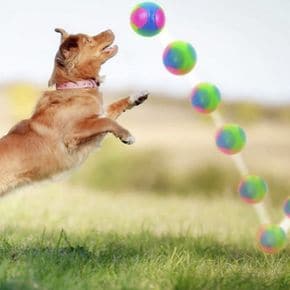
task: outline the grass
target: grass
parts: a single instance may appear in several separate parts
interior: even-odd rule
[[[84,188],[76,188],[63,183],[46,186],[40,185],[27,188],[19,193],[4,199],[0,205],[1,218],[0,259],[0,289],[154,289],[290,289],[290,280],[289,247],[279,254],[274,256],[265,255],[256,248],[254,238],[258,223],[252,209],[236,200],[223,197],[209,201],[208,198],[172,195],[165,197],[154,194],[144,193],[137,195],[133,193],[100,193],[90,192]],[[276,214],[275,219],[281,218]]]
[[[0,289],[185,289],[289,289],[290,283],[288,257],[281,255],[273,257],[265,256],[253,249],[239,248],[228,243],[220,243],[212,237],[203,236],[194,238],[186,236],[174,237],[170,235],[164,235],[157,237],[148,232],[133,234],[121,235],[112,233],[102,234],[95,232],[79,237],[65,236],[63,231],[59,237],[55,235],[34,237],[28,241],[16,240],[9,242],[5,240],[1,241],[1,248]]]

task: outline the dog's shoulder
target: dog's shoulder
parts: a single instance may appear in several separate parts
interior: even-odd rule
[[[49,108],[53,108],[56,105],[64,104],[68,102],[71,98],[71,95],[66,93],[60,92],[56,90],[52,91],[44,91],[42,95],[38,101],[36,105],[35,111],[41,111],[45,110]]]
[[[35,129],[36,123],[41,123],[41,127],[54,128],[58,127],[61,132],[65,128],[70,126],[81,119],[94,115],[101,115],[104,111],[101,94],[92,90],[55,90],[53,91],[45,91],[39,100],[31,117],[32,123],[32,129]]]

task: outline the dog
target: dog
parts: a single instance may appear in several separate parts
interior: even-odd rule
[[[85,161],[89,155],[101,142],[107,133],[111,133],[121,140],[124,144],[134,144],[134,138],[129,131],[121,126],[115,121],[120,114],[144,102],[148,96],[147,92],[141,93],[122,99],[104,107],[102,95],[99,90],[101,80],[99,75],[101,67],[105,62],[117,54],[118,50],[117,45],[113,45],[115,35],[110,29],[93,36],[82,34],[69,34],[63,29],[58,28],[54,30],[61,34],[61,42],[55,58],[53,73],[49,82],[49,86],[55,86],[55,89],[44,91],[37,103],[31,117],[21,121],[12,128],[5,136],[0,139],[0,197],[14,189],[29,183],[51,178],[61,173],[77,167]]]

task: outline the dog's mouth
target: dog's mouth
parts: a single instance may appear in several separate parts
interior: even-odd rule
[[[109,44],[110,45],[106,45],[106,46],[102,48],[102,52],[110,52],[116,49],[117,49],[117,45],[113,45]]]
[[[118,51],[118,47],[117,45],[113,45],[112,46],[113,42],[112,40],[111,42],[105,45],[101,50],[101,52],[110,57],[114,56],[117,52]]]

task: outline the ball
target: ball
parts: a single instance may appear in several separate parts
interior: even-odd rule
[[[136,33],[143,36],[147,37],[151,37],[159,33],[163,28],[165,24],[165,16],[164,12],[160,6],[152,2],[144,2],[135,6],[131,14],[130,21],[131,26]]]
[[[196,86],[193,89],[190,96],[192,105],[195,110],[201,113],[203,113],[207,114],[212,112],[217,109],[221,101],[221,96],[220,92],[216,86],[212,84],[208,83],[201,83]]]
[[[278,225],[273,224],[270,224],[266,225],[262,225],[259,230],[257,236],[258,244],[261,250],[267,253],[272,254],[276,253],[283,249],[286,245],[287,241],[287,237],[285,231]]]
[[[190,43],[182,41],[175,41],[171,43],[165,48],[163,55],[163,63],[167,70],[171,73],[177,75],[183,75],[189,73],[194,67],[196,63],[197,55],[196,57],[196,52],[192,45]]]
[[[239,126],[235,124],[226,124],[228,125],[224,125],[220,130],[219,129],[216,135],[216,144],[220,151],[226,154],[231,155],[238,153],[243,149],[246,143],[246,135],[243,129]]]
[[[253,175],[249,175],[249,176],[244,177],[241,181],[238,187],[238,191],[243,201],[250,204],[255,204],[263,200],[263,199],[268,191],[268,188],[267,184],[261,177]]]
[[[290,198],[289,196],[285,202],[284,207],[284,211],[286,215],[286,216],[290,218]]]

